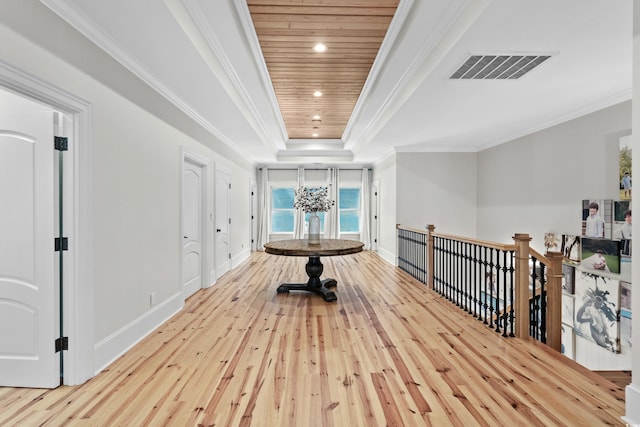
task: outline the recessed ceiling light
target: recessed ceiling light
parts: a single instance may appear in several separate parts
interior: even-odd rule
[[[323,52],[327,50],[327,46],[321,43],[318,43],[313,47],[314,51],[319,52]]]
[[[314,94],[315,97],[320,97],[322,96],[322,92],[320,91],[315,91]]]
[[[314,137],[318,137],[318,133],[314,133],[313,132],[312,137],[316,138]]]
[[[320,116],[319,115],[315,115],[311,118],[313,118],[313,120],[320,120]]]

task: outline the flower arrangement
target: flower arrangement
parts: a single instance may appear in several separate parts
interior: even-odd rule
[[[313,212],[325,212],[335,205],[335,201],[328,199],[328,187],[308,188],[303,186],[295,189],[294,192],[294,208],[301,209],[306,213]]]

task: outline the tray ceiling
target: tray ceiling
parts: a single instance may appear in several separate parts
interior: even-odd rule
[[[526,2],[509,0],[344,0],[109,0],[40,0],[44,5],[127,68],[213,137],[206,144],[223,144],[257,165],[326,164],[372,165],[396,152],[475,152],[632,98],[632,0],[575,0]],[[549,57],[518,79],[450,78],[469,57],[520,57]],[[9,26],[33,25],[29,14],[23,17],[14,12]],[[315,41],[324,41],[329,49],[320,55],[310,50]],[[153,112],[155,105],[145,105],[144,96],[133,101]],[[90,72],[101,64],[76,64]],[[321,101],[310,96],[316,89],[324,93]],[[313,122],[314,114],[320,115],[320,122]],[[127,87],[119,91],[127,97]]]

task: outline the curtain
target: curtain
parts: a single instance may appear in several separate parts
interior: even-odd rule
[[[268,221],[269,213],[267,201],[269,195],[268,168],[262,168],[258,178],[259,178],[258,189],[258,212],[257,235],[256,248],[259,252],[264,250],[263,244],[268,242]]]
[[[327,181],[328,195],[329,199],[335,201],[335,205],[330,210],[325,213],[324,230],[324,237],[328,239],[335,239],[339,238],[339,211],[338,200],[339,170],[336,168],[332,168],[327,170]]]
[[[360,238],[364,245],[364,250],[371,250],[370,215],[371,215],[370,202],[371,198],[370,189],[370,172],[366,167],[362,171],[361,196],[361,210],[360,214],[361,224],[361,234]]]
[[[295,239],[300,239],[304,238],[305,230],[305,212],[301,209],[296,209],[294,213],[294,231],[293,231]],[[304,186],[304,168],[298,168],[296,188]]]

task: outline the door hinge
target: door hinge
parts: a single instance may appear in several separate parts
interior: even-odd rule
[[[228,184],[229,189],[231,189],[231,183]]]
[[[228,259],[231,259],[231,255],[230,252],[228,255]]]
[[[68,238],[64,237],[62,238],[56,238],[54,239],[55,251],[64,251],[68,250]]]
[[[231,219],[230,217],[228,221],[229,223],[230,225],[231,223]]]
[[[59,151],[67,151],[68,149],[68,138],[66,137],[54,136],[54,148]]]
[[[68,337],[60,337],[55,340],[55,352],[57,353],[61,351],[65,351],[68,350]]]

